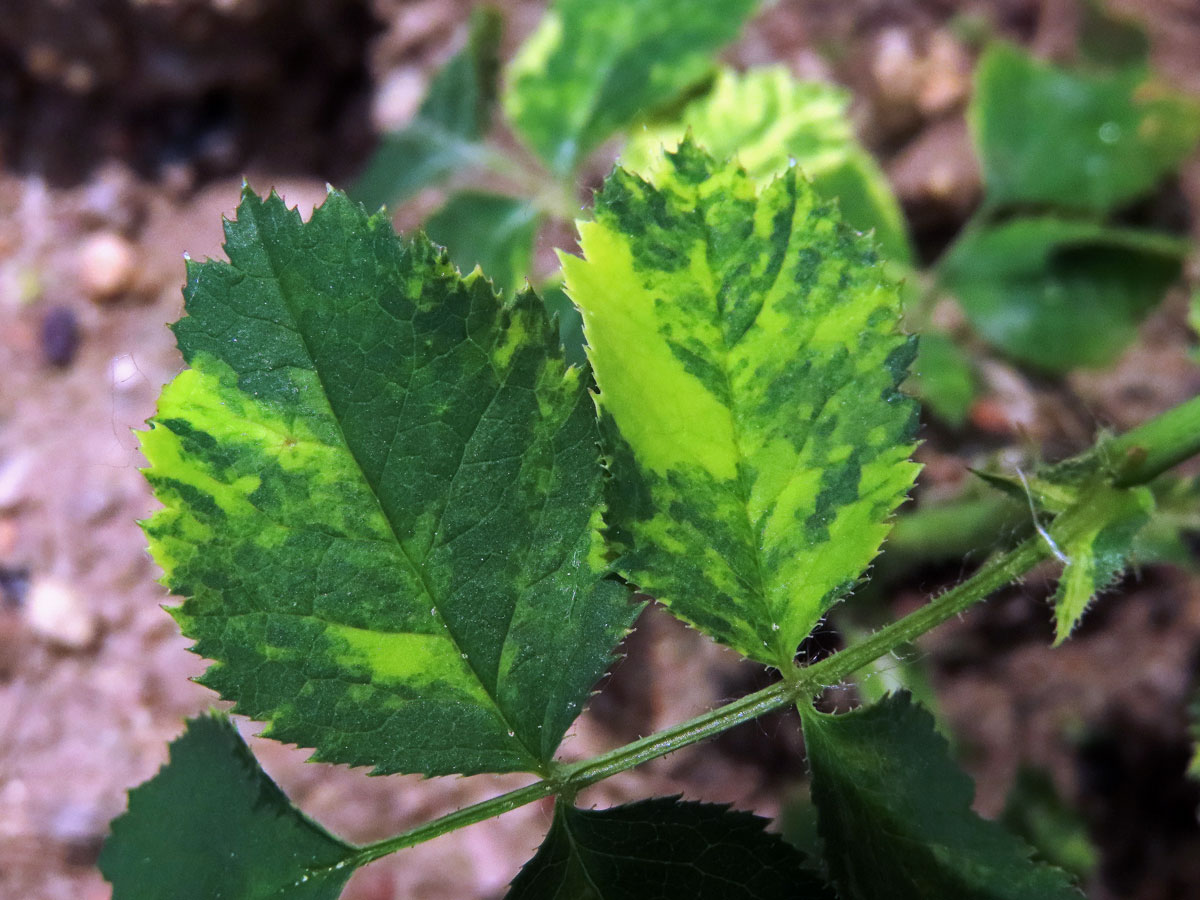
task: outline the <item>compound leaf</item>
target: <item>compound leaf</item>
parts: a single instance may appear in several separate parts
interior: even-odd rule
[[[557,175],[569,174],[590,150],[641,114],[661,106],[704,78],[711,69],[711,53],[736,37],[743,23],[757,7],[757,0],[712,0],[699,4],[685,0],[557,0],[510,65],[503,102],[510,121],[527,142]]]
[[[908,262],[911,254],[902,212],[880,167],[856,140],[848,113],[850,93],[831,83],[798,81],[783,67],[764,67],[740,75],[727,69],[721,71],[711,91],[687,105],[677,121],[652,125],[635,131],[621,156],[621,166],[654,182],[656,171],[670,168],[661,150],[674,150],[689,129],[694,140],[720,161],[735,156],[750,176],[764,183],[796,164],[811,179],[821,197],[837,198],[844,221],[861,231],[873,230],[884,256],[894,262]]]
[[[610,478],[606,521],[621,573],[698,628],[750,657],[777,667],[791,666],[797,646],[831,605],[846,594],[875,555],[918,468],[910,462],[917,404],[899,392],[916,344],[898,332],[899,292],[882,273],[872,243],[842,223],[832,205],[822,202],[805,178],[793,170],[761,189],[734,163],[719,164],[691,142],[683,143],[654,186],[618,168],[596,197],[595,220],[578,226],[584,258],[564,257],[567,292],[582,311],[588,348],[600,391],[597,400]]]
[[[984,53],[976,72],[975,94],[968,114],[981,162],[988,201],[994,205],[1029,204],[1103,213],[1149,192],[1193,150],[1200,135],[1200,103],[1166,87],[1139,65],[1112,72],[1063,69],[1036,59],[1015,46],[997,42]]]
[[[1189,244],[1168,235],[1047,217],[1017,219],[967,232],[954,246],[938,270],[943,284],[957,296],[972,324],[984,338],[1012,358],[1055,373],[1086,366],[1104,366],[1114,361],[1136,336],[1137,324],[1160,302],[1168,286],[1178,278]]]
[[[1114,488],[1099,478],[1080,489],[1081,501],[1058,516],[1048,529],[1048,535],[1060,557],[1065,558],[1066,564],[1054,597],[1056,632],[1055,646],[1065,641],[1082,616],[1093,597],[1109,586],[1124,570],[1132,553],[1136,538],[1149,520],[1154,507],[1154,497],[1148,488]]]
[[[148,476],[163,506],[144,526],[170,590],[188,599],[173,612],[197,653],[215,661],[201,681],[237,703],[236,711],[267,722],[269,737],[315,748],[315,758],[395,772],[542,771],[636,613],[601,561],[597,434],[583,372],[565,367],[540,301],[529,291],[503,304],[484,277],[460,276],[443,252],[422,237],[399,241],[382,213],[368,217],[360,206],[333,192],[307,223],[274,196],[263,201],[248,191],[226,233],[229,262],[189,263],[186,315],[174,328],[188,368],[165,389],[151,429],[141,435]]]
[[[951,761],[945,739],[936,733],[932,716],[911,702],[907,694],[896,694],[855,712],[834,716],[818,713],[807,703],[800,706],[820,835],[830,873],[843,900],[1081,900],[1064,872],[1030,861],[1030,849],[1000,826],[984,820],[970,810],[974,790],[969,778]]]
[[[529,277],[533,253],[533,244],[541,219],[540,213],[528,202],[517,198],[477,191],[465,191],[453,195],[442,208],[426,221],[425,229],[431,239],[447,248],[453,261],[462,272],[470,272],[477,265],[484,271],[502,293],[511,293]]]
[[[334,900],[354,869],[349,859],[354,850],[302,814],[262,770],[228,718],[217,714],[189,720],[185,733],[170,745],[170,760],[154,778],[130,792],[128,811],[115,820],[98,862],[100,870],[112,884],[114,900],[160,900],[165,897],[201,897],[228,900],[263,900],[284,895],[295,900]]]
[[[804,867],[804,856],[777,836],[764,832],[765,819],[719,805],[683,802],[676,798],[656,798],[593,812],[559,803],[550,832],[537,852],[515,879],[506,900],[669,900],[680,897],[717,900],[835,900],[832,892]]]
[[[487,6],[477,6],[473,12],[468,45],[451,59],[437,74],[414,119],[405,127],[384,137],[352,191],[354,197],[373,209],[387,203],[399,204],[424,188],[438,183],[459,169],[474,164],[479,154],[477,145],[489,128],[495,104],[499,62],[498,55],[502,26],[499,13]]]

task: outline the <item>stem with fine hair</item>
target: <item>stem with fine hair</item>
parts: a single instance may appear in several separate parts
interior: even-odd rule
[[[978,602],[1051,555],[1044,543],[1032,538],[984,565],[974,576],[909,615],[877,631],[863,641],[817,663],[799,669],[795,681],[782,681],[680,724],[588,760],[564,766],[557,775],[464,808],[400,834],[359,848],[346,862],[358,866],[457,829],[489,819],[551,795],[575,793],[599,781],[718,734],[734,726],[811,697]]]
[[[764,714],[809,699],[890,652],[906,644],[1022,576],[1054,554],[1052,548],[1036,534],[983,565],[973,576],[915,611],[828,658],[801,668],[777,683],[687,721],[588,760],[560,766],[553,776],[461,809],[400,834],[353,850],[337,867],[359,866],[457,829],[474,824],[553,795],[571,796],[592,784],[715,735]],[[1108,447],[1119,455],[1115,485],[1125,487],[1145,483],[1172,466],[1200,452],[1200,398],[1194,398],[1114,440]]]

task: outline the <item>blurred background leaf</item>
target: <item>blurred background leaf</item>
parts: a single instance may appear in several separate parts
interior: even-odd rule
[[[478,265],[499,291],[508,294],[521,287],[530,274],[534,240],[543,217],[530,202],[519,198],[476,191],[465,191],[451,196],[445,205],[425,222],[425,229],[431,239],[447,248],[454,263],[464,275]]]
[[[1067,69],[1038,60],[1023,50],[1005,43],[995,43],[983,54],[976,73],[975,92],[968,114],[982,166],[987,202],[992,208],[1017,204],[1050,205],[1069,210],[1105,213],[1149,192],[1191,152],[1200,138],[1200,103],[1172,90],[1139,65],[1112,71]]]
[[[849,113],[850,92],[830,83],[797,80],[783,66],[757,68],[742,74],[726,69],[719,73],[711,91],[689,103],[677,119],[647,123],[633,134],[621,155],[620,165],[651,178],[665,163],[661,148],[674,149],[688,132],[719,161],[736,156],[751,177],[766,183],[793,165],[799,166],[824,198],[837,198],[845,220],[859,231],[873,230],[883,255],[892,262],[910,263],[911,250],[902,211],[881,168],[856,139]]]
[[[486,6],[477,6],[472,13],[467,46],[452,58],[436,75],[416,115],[407,127],[385,136],[349,194],[372,210],[386,204],[400,204],[422,189],[439,183],[462,168],[477,165],[483,152],[480,142],[490,127],[496,100],[502,18],[496,10]]]
[[[926,331],[920,335],[917,357],[907,387],[937,417],[952,427],[959,428],[965,424],[970,408],[979,391],[978,377],[973,364],[963,349],[950,336],[934,331]]]
[[[1023,765],[1019,770],[1000,820],[1008,829],[1028,842],[1043,861],[1063,869],[1081,879],[1087,879],[1098,865],[1099,855],[1088,834],[1085,821],[1059,793],[1053,781],[1046,771]]]
[[[614,133],[703,81],[713,67],[712,54],[738,36],[743,24],[758,8],[757,0],[710,0],[699,5],[688,0],[556,0],[508,67],[503,105],[513,127],[556,176],[569,176],[584,157]]]
[[[1076,368],[1109,365],[1134,340],[1139,322],[1161,300],[1166,288],[1179,278],[1188,243],[1170,236],[1048,217],[1018,219],[1001,225],[978,227],[963,234],[939,267],[942,284],[958,298],[973,326],[987,340],[1011,358],[1056,374]]]

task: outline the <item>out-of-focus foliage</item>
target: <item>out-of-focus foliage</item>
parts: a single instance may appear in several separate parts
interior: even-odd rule
[[[1136,337],[1137,324],[1160,301],[1166,288],[1179,277],[1188,242],[1161,234],[1052,217],[1023,218],[966,232],[946,257],[939,270],[943,285],[958,298],[974,327],[987,340],[1013,358],[1051,372],[1065,372],[1078,367],[1110,364]]]

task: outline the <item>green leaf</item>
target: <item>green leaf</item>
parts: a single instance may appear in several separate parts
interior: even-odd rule
[[[755,69],[743,75],[722,69],[711,91],[687,105],[677,121],[655,124],[636,131],[621,156],[621,166],[654,182],[658,172],[671,173],[662,149],[674,150],[690,128],[693,139],[721,161],[735,156],[751,177],[765,183],[796,164],[811,179],[821,197],[838,199],[844,221],[861,231],[873,230],[885,257],[896,262],[910,262],[911,254],[902,212],[880,167],[857,142],[848,113],[851,97],[847,90],[827,83],[797,81],[783,66]]]
[[[597,195],[594,221],[579,224],[584,259],[563,257],[567,291],[583,313],[585,334],[600,393],[596,400],[610,472],[607,523],[621,574],[705,632],[754,659],[782,668],[791,666],[796,648],[829,607],[846,594],[875,555],[918,469],[910,460],[917,404],[897,390],[915,353],[915,343],[898,332],[898,290],[883,274],[871,243],[847,227],[795,170],[761,189],[734,163],[719,164],[689,141],[670,158],[675,173],[654,186],[618,168]]]
[[[934,332],[925,332],[921,337],[919,349],[909,384],[911,391],[940,419],[957,429],[963,426],[978,392],[978,376],[967,354],[948,336]]]
[[[1045,771],[1022,765],[1018,770],[1015,783],[1008,796],[1001,820],[1006,827],[1034,847],[1039,857],[1081,878],[1089,877],[1099,863],[1098,851],[1089,837],[1087,823],[1077,810],[1071,807],[1059,793],[1050,775]]]
[[[509,294],[530,277],[534,240],[541,222],[541,216],[530,203],[516,198],[482,192],[467,191],[453,195],[441,209],[426,221],[425,229],[431,239],[447,248],[451,259],[461,272],[468,273],[478,265],[501,293]]]
[[[338,897],[354,868],[348,861],[355,848],[335,838],[295,808],[260,767],[226,715],[216,714],[189,720],[186,732],[171,745],[169,763],[153,778],[130,792],[128,811],[114,821],[99,860],[100,871],[113,886],[114,900],[161,900],[166,897],[220,898],[224,900],[255,900],[285,896],[299,900],[331,900]]]
[[[1073,473],[1057,471],[1059,464],[1043,467],[1035,473],[1027,475],[1018,468],[1016,476],[973,469],[969,470],[987,484],[1003,493],[1031,511],[1048,513],[1053,516],[1063,512],[1079,502],[1082,485],[1101,472],[1108,472],[1099,455],[1087,461],[1086,466],[1090,470],[1082,481],[1076,481]]]
[[[943,261],[939,273],[944,286],[957,296],[972,324],[984,338],[1012,358],[1051,372],[1064,372],[1076,368],[1111,364],[1136,336],[1137,325],[1162,298],[1168,286],[1179,277],[1182,261],[1188,250],[1187,242],[1169,236],[1044,217],[1019,219],[966,232]]]
[[[1193,695],[1189,708],[1189,714],[1191,725],[1189,730],[1194,746],[1193,756],[1187,772],[1188,776],[1200,781],[1200,690]]]
[[[757,0],[713,0],[700,4],[684,0],[556,0],[510,66],[503,101],[509,120],[529,145],[558,175],[568,175],[593,148],[641,115],[665,104],[704,78],[712,68],[711,54],[734,38],[758,5]]]
[[[1025,476],[1019,469],[1016,476],[974,471],[983,480],[1025,506],[1027,520],[1056,557],[1065,565],[1054,599],[1056,630],[1055,647],[1065,640],[1081,618],[1092,598],[1109,586],[1125,568],[1132,557],[1153,558],[1156,553],[1168,553],[1180,543],[1178,530],[1189,518],[1155,514],[1156,498],[1150,487],[1120,488],[1111,485],[1119,473],[1110,457],[1109,442],[1102,438],[1091,451]],[[1194,506],[1187,490],[1176,492],[1173,485],[1163,483],[1159,488],[1171,508],[1182,500],[1185,506]]]
[[[1084,0],[1081,6],[1079,49],[1089,63],[1095,66],[1124,68],[1148,64],[1150,55],[1150,44],[1144,30],[1138,22],[1122,17],[1119,12],[1115,15],[1106,8],[1107,4],[1101,0]]]
[[[803,702],[800,707],[825,859],[842,900],[1080,900],[1063,872],[1030,861],[1030,849],[998,825],[980,818],[970,810],[974,789],[968,777],[951,761],[946,742],[935,730],[933,717],[901,693],[851,713],[835,716],[820,714]]]
[[[173,612],[198,654],[217,661],[202,679],[244,714],[268,722],[267,736],[317,749],[314,758],[396,772],[543,771],[636,612],[601,560],[597,435],[584,372],[565,368],[539,299],[527,291],[503,305],[483,276],[461,277],[442,252],[422,237],[400,242],[382,212],[368,218],[360,206],[333,192],[306,224],[275,196],[263,201],[248,192],[226,232],[229,262],[189,263],[185,316],[174,328],[188,366],[164,391],[151,430],[141,435],[147,475],[164,507],[144,525],[170,590],[189,599]]]
[[[675,798],[658,798],[592,812],[559,803],[550,832],[537,852],[515,879],[506,900],[669,900],[684,898],[703,900],[835,900],[833,895],[814,874],[804,870],[804,856],[775,835],[764,832],[765,819],[719,805],[683,802]]]
[[[1154,496],[1154,514],[1133,540],[1131,556],[1143,563],[1168,563],[1193,573],[1200,571],[1196,555],[1188,545],[1188,535],[1200,533],[1200,478],[1182,478],[1160,475],[1149,486]]]
[[[1144,195],[1185,159],[1200,139],[1200,103],[1167,88],[1139,66],[1114,72],[1066,70],[1037,60],[1015,46],[997,42],[984,53],[976,73],[975,95],[968,114],[982,166],[988,202],[993,205],[1046,204],[1068,209],[1103,213]]]
[[[1056,631],[1055,647],[1065,641],[1082,616],[1092,598],[1109,586],[1125,569],[1136,537],[1149,520],[1154,507],[1154,498],[1148,488],[1113,488],[1099,478],[1081,490],[1081,501],[1058,516],[1047,531],[1058,557],[1066,563],[1054,598]]]
[[[581,366],[587,363],[583,333],[582,317],[560,284],[543,284],[541,291],[548,313],[558,321],[560,341],[563,348],[564,358],[568,364]]]
[[[473,10],[468,44],[438,72],[414,119],[405,128],[385,136],[350,193],[369,208],[401,203],[422,189],[438,183],[459,169],[476,164],[480,157],[479,142],[489,128],[495,104],[499,62],[498,55],[502,24],[500,14],[489,6],[478,6]]]
[[[1193,288],[1189,301],[1188,316],[1188,325],[1192,332],[1194,338],[1200,335],[1200,288]],[[1200,363],[1200,346],[1193,347],[1191,355],[1194,362]]]

